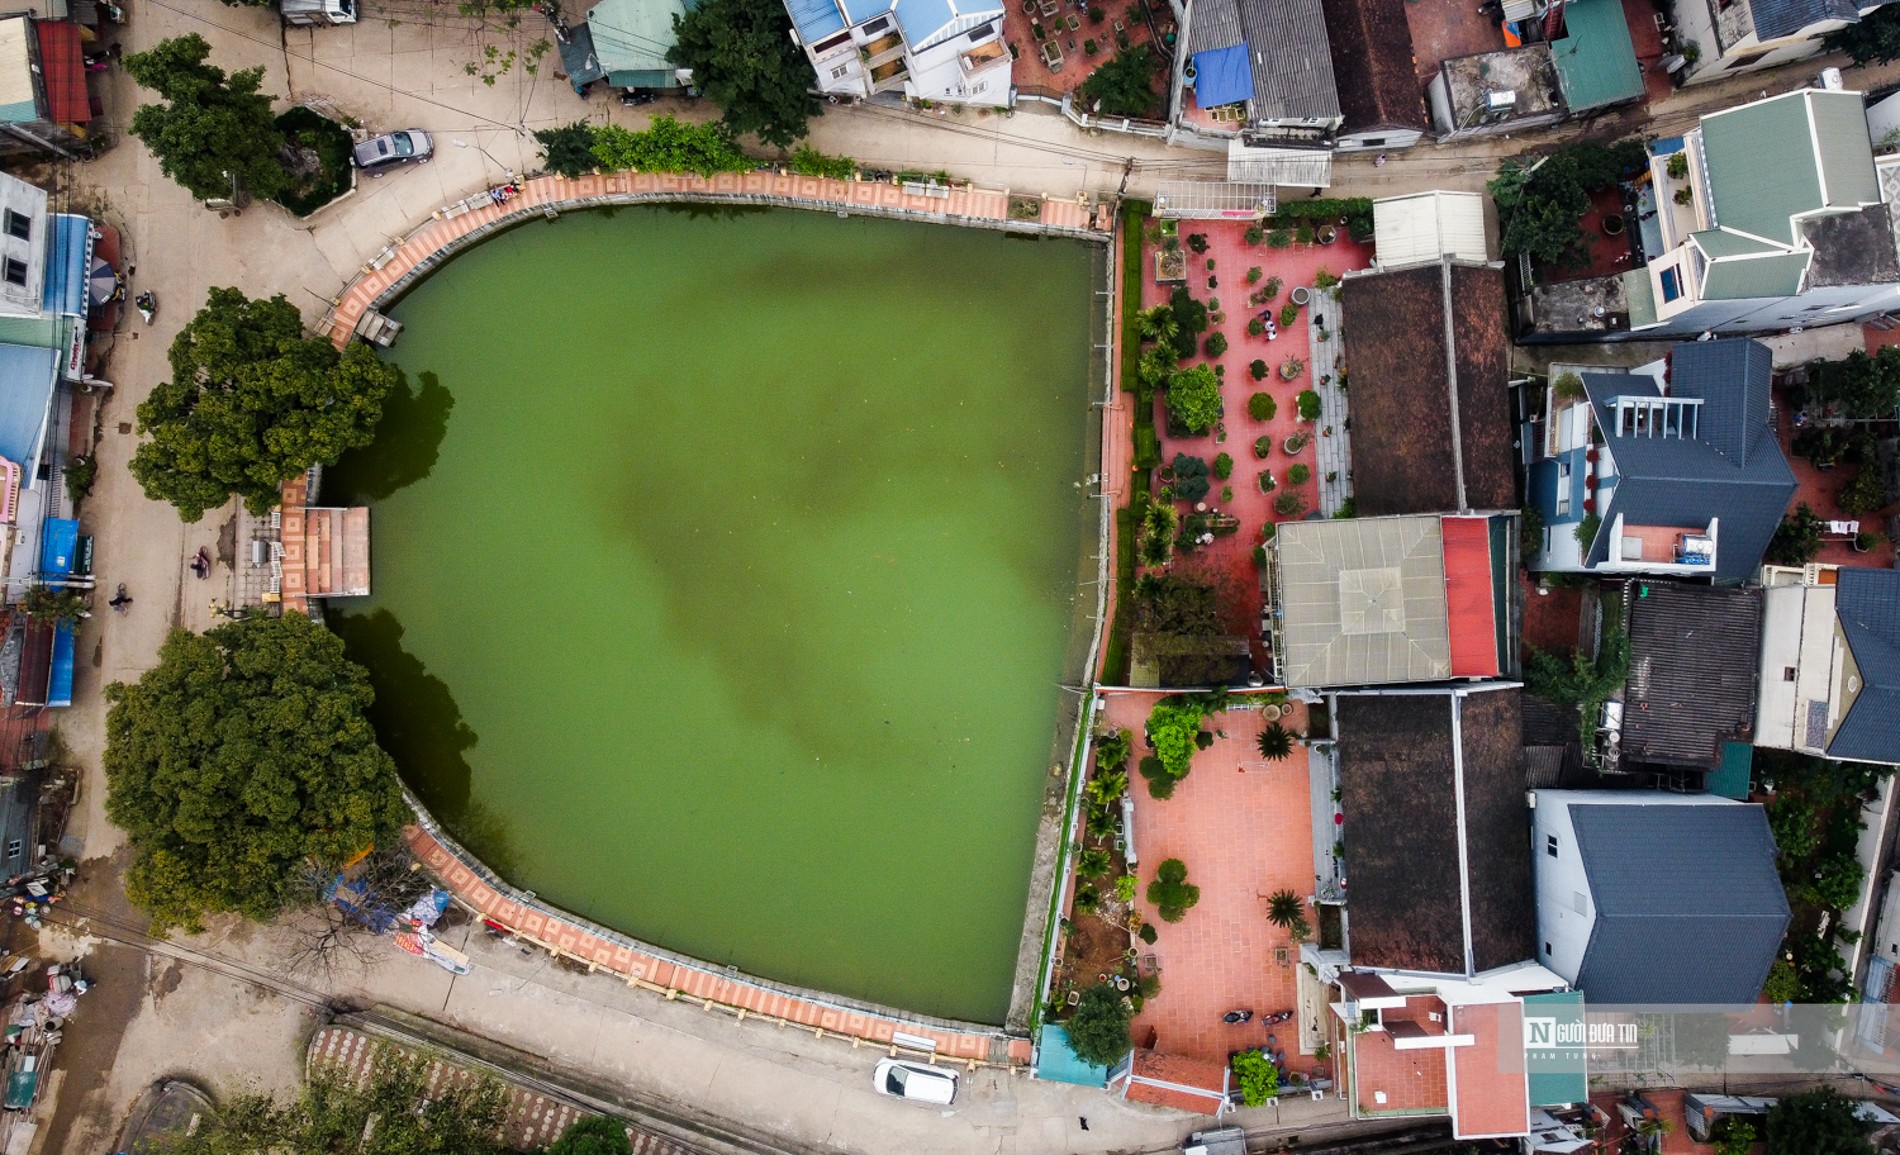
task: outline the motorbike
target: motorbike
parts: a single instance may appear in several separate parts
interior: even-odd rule
[[[151,325],[155,318],[157,305],[155,296],[149,289],[139,293],[135,298],[135,305],[139,312],[145,325]]]
[[[201,547],[188,565],[200,580],[207,579],[212,565],[207,548]]]
[[[1294,1011],[1287,1011],[1277,1012],[1267,1016],[1262,1019],[1263,1024],[1271,1026],[1279,1024],[1290,1020],[1293,1016]]]
[[[657,96],[650,90],[643,88],[630,88],[622,92],[618,100],[625,106],[633,107],[645,105],[654,102]]]
[[[1228,1012],[1222,1016],[1223,1022],[1230,1024],[1242,1024],[1252,1020],[1254,1012],[1250,1010],[1240,1009]]]

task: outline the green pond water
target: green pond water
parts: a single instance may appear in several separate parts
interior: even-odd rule
[[[372,505],[374,597],[337,605],[330,618],[378,689],[375,723],[414,789],[453,833],[519,888],[638,938],[753,973],[943,1016],[1000,1023],[1007,1007],[1045,773],[1079,648],[1077,610],[1093,611],[1094,515],[1084,489],[1092,254],[1084,244],[785,210],[711,211],[673,207],[576,214],[515,229],[454,260],[393,309],[407,328],[393,352],[409,383],[389,407],[375,445],[326,472],[324,500]]]

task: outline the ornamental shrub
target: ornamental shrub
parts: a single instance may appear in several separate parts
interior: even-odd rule
[[[1271,421],[1277,412],[1277,405],[1272,395],[1264,391],[1252,394],[1248,402],[1249,413],[1252,418],[1259,421]],[[1264,362],[1257,361],[1253,364],[1264,368]]]
[[[1296,463],[1289,468],[1287,480],[1289,484],[1296,486],[1305,484],[1310,478],[1311,474],[1310,468],[1305,463]]]
[[[1187,869],[1183,860],[1171,858],[1163,861],[1157,869],[1156,879],[1147,887],[1146,898],[1163,920],[1172,923],[1181,922],[1188,910],[1197,904],[1200,896],[1200,888],[1187,882]]]
[[[1257,381],[1265,379],[1269,371],[1264,360],[1256,359],[1250,363],[1249,370],[1253,379]]]
[[[1275,510],[1280,516],[1289,518],[1296,517],[1304,513],[1307,507],[1305,497],[1299,491],[1288,490],[1275,499]]]
[[[1118,990],[1111,984],[1099,983],[1089,986],[1083,993],[1079,1003],[1063,1024],[1072,1051],[1085,1062],[1098,1066],[1112,1066],[1122,1060],[1130,1051],[1129,1028],[1133,1010],[1124,1004]]]
[[[1228,453],[1222,452],[1216,456],[1212,465],[1212,471],[1215,477],[1224,481],[1232,475],[1233,459]]]
[[[1300,392],[1297,396],[1296,400],[1299,416],[1302,421],[1312,421],[1318,418],[1321,412],[1321,402],[1319,396],[1315,391],[1308,389]]]
[[[1278,318],[1280,327],[1289,328],[1297,321],[1299,313],[1299,306],[1289,301],[1282,309]]]
[[[1210,358],[1218,358],[1226,352],[1228,347],[1228,341],[1224,334],[1217,331],[1208,336],[1204,344],[1206,355]]]
[[[1171,375],[1167,392],[1166,403],[1172,421],[1192,434],[1204,433],[1222,416],[1218,380],[1209,365],[1198,365]]]
[[[1231,1067],[1241,1092],[1243,1104],[1248,1107],[1262,1107],[1278,1094],[1278,1069],[1265,1058],[1259,1050],[1245,1050],[1236,1054],[1232,1060]]]
[[[1253,448],[1256,459],[1264,459],[1269,456],[1272,445],[1272,437],[1268,435],[1256,439]]]

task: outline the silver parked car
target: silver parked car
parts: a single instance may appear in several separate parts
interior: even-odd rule
[[[382,134],[368,139],[354,146],[352,158],[356,166],[373,177],[379,177],[395,167],[410,163],[425,164],[433,157],[433,144],[428,134],[418,128]]]

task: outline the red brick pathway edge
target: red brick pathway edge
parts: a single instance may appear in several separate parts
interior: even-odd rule
[[[340,292],[318,327],[340,347],[348,342],[365,312],[376,309],[463,248],[531,218],[576,209],[646,203],[692,202],[784,207],[867,215],[1108,242],[1112,234],[1115,207],[972,187],[943,188],[944,196],[915,195],[896,185],[879,182],[847,181],[757,171],[704,178],[689,174],[623,173],[597,174],[571,179],[547,174],[517,182],[518,192],[504,204],[481,203],[484,191],[436,211],[405,236],[372,257]],[[1010,205],[1026,196],[1039,203],[1037,219],[1013,219]]]
[[[961,1063],[972,1069],[995,1066],[1013,1072],[1026,1066],[1031,1056],[1031,1041],[982,1025],[926,1017],[868,1004],[857,1004],[830,994],[771,982],[654,947],[550,906],[507,885],[435,825],[412,797],[419,822],[403,832],[410,849],[458,901],[532,945],[585,966],[590,973],[607,972],[633,987],[676,1001],[684,999],[710,1011],[733,1013],[736,1022],[759,1019],[812,1032],[815,1037],[846,1040],[855,1048],[871,1043],[895,1055],[903,1052]]]

